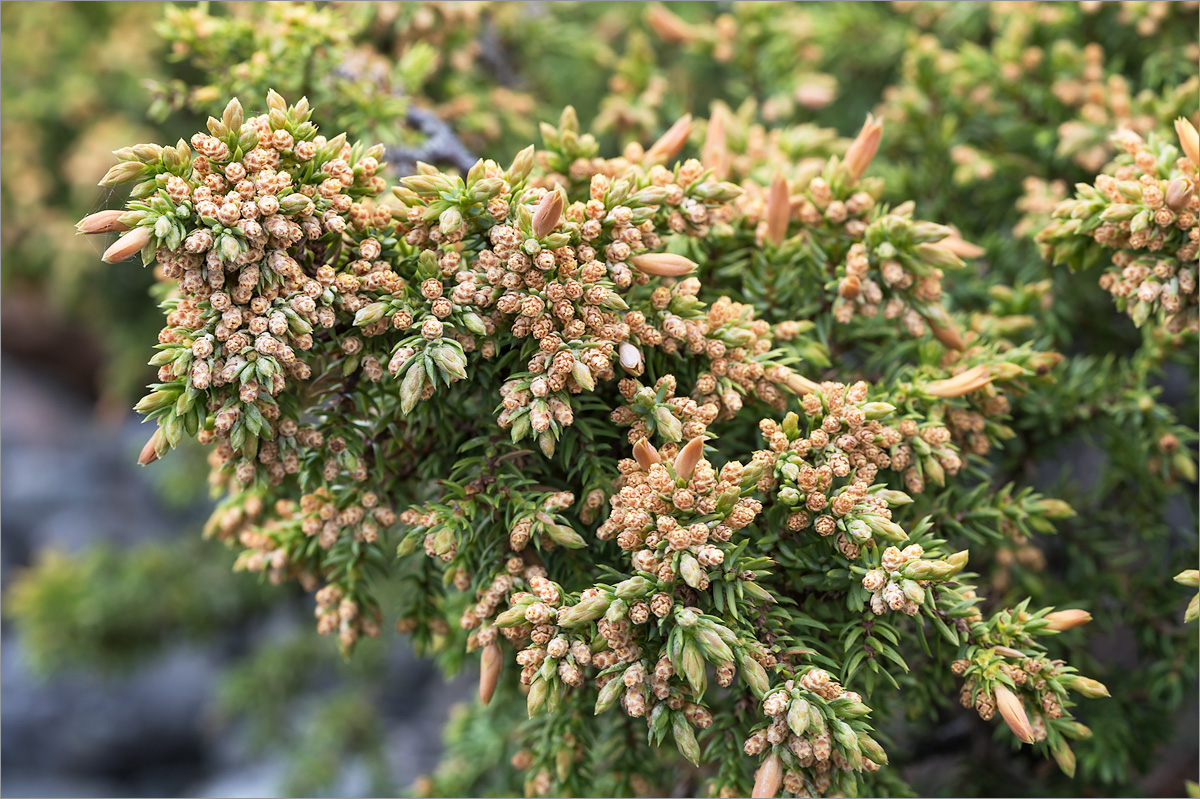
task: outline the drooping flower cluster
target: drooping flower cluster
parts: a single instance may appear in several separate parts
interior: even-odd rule
[[[1090,622],[1090,614],[1077,610],[1031,613],[1019,607],[1013,611],[1002,611],[986,622],[977,622],[974,633],[975,645],[967,647],[965,656],[951,663],[951,671],[964,679],[960,700],[963,707],[974,708],[984,720],[991,720],[997,712],[1019,740],[1029,744],[1044,744],[1066,774],[1074,775],[1076,758],[1069,745],[1070,740],[1090,738],[1091,730],[1070,717],[1068,691],[1089,698],[1108,697],[1107,687],[1097,681],[1083,676],[1059,660],[1052,660],[1033,648],[1033,637],[1059,632]]]

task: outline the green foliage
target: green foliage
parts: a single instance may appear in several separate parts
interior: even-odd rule
[[[715,793],[911,795],[900,771],[957,700],[1058,765],[1057,777],[999,755],[956,776],[951,791],[974,794],[995,779],[1033,793],[1135,793],[1174,732],[1167,719],[1194,696],[1198,650],[1171,575],[1196,564],[1196,163],[1177,117],[1196,119],[1196,4],[743,4],[257,5],[169,8],[158,25],[180,74],[155,78],[155,119],[179,108],[214,113],[207,130],[172,147],[125,147],[104,183],[133,185],[109,261],[140,253],[162,281],[157,381],[137,409],[160,424],[142,456],[152,462],[191,436],[213,446],[211,485],[221,500],[205,532],[242,549],[235,566],[316,591],[318,626],[348,654],[392,624],[450,674],[481,659],[481,702],[460,708],[447,727],[448,758],[416,791],[432,795]],[[321,790],[358,753],[386,791],[369,667],[276,743],[300,758],[293,791]],[[265,647],[233,675],[222,703],[269,730],[286,723],[312,669],[272,681],[290,663],[317,663],[310,639]],[[47,665],[80,642],[53,629],[53,602],[105,589],[79,562],[58,560],[18,583],[15,615],[37,637]],[[484,158],[472,166],[412,128],[413,111],[432,112]],[[422,161],[413,176],[388,173],[392,157]],[[1094,642],[1120,638],[1119,662]],[[155,621],[134,618],[129,639]]]
[[[37,564],[18,576],[6,594],[5,615],[19,620],[26,633],[25,643],[37,668],[48,670],[83,666],[115,671],[159,651],[170,641],[201,640],[264,610],[271,597],[264,587],[231,575],[231,560],[209,546],[190,540],[177,544],[147,544],[124,550],[99,546],[78,554],[44,550]]]

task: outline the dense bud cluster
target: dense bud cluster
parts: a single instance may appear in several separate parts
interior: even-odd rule
[[[1153,134],[1146,140],[1130,129],[1120,129],[1111,138],[1124,151],[1092,185],[1079,184],[1075,197],[1060,202],[1054,211],[1054,220],[1037,236],[1047,258],[1076,268],[1102,263],[1107,268],[1099,284],[1113,295],[1116,304],[1140,326],[1153,317],[1172,333],[1199,331],[1197,277],[1200,260],[1200,204],[1197,173],[1200,151],[1196,129],[1184,118],[1175,123],[1180,147]]]

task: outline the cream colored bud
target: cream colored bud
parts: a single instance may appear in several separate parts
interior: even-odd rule
[[[1187,587],[1197,588],[1200,584],[1200,570],[1191,569],[1193,570],[1186,570],[1180,573],[1173,578],[1176,582]]]
[[[129,230],[129,226],[119,220],[126,212],[121,210],[113,209],[98,212],[87,216],[76,225],[77,231],[82,234],[96,234],[112,232],[123,232]]]
[[[641,351],[634,345],[628,342],[621,342],[618,348],[618,353],[619,361],[623,369],[632,374],[637,375],[642,374],[644,367],[644,361]]]
[[[102,257],[103,261],[113,264],[121,262],[140,252],[150,240],[152,232],[149,227],[143,226],[134,229],[126,233],[106,250]]]
[[[1079,693],[1088,698],[1109,698],[1110,694],[1106,686],[1102,683],[1096,680],[1079,675],[1070,675],[1067,677],[1061,678],[1060,681],[1064,686]]]
[[[794,373],[787,378],[786,386],[798,395],[806,395],[814,392],[819,388],[819,384],[800,375]]]
[[[646,275],[676,277],[689,274],[697,268],[698,264],[683,256],[665,252],[661,253],[647,253],[635,256],[630,259],[630,264],[636,269]]]

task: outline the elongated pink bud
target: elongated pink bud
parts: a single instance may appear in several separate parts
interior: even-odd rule
[[[996,646],[992,648],[994,652],[1005,657],[1016,658],[1024,658],[1027,656],[1018,650],[1005,646]]]
[[[713,170],[713,174],[716,179],[721,180],[727,177],[729,171],[727,141],[725,122],[725,113],[723,107],[719,105],[715,105],[708,123],[705,140],[701,153],[701,162],[704,167]]]
[[[668,44],[686,44],[692,42],[696,37],[696,33],[692,26],[660,4],[654,4],[648,8],[645,14],[645,20],[658,37]]]
[[[676,477],[685,480],[690,480],[696,466],[702,458],[705,440],[705,436],[697,436],[689,441],[679,452],[673,464]]]
[[[494,640],[484,648],[481,657],[481,666],[479,692],[481,703],[486,706],[491,700],[497,687],[503,664],[503,659],[500,646]]]
[[[1200,168],[1200,135],[1190,121],[1180,116],[1175,122],[1175,129],[1180,140],[1181,147],[1184,153],[1196,167]]]
[[[636,443],[633,448],[633,455],[640,467],[644,470],[648,470],[653,465],[661,462],[661,457],[655,448],[644,437]]]
[[[694,271],[698,265],[693,261],[683,256],[665,252],[663,253],[647,253],[635,256],[630,259],[630,264],[641,273],[653,276],[665,276],[674,277],[687,275]]]
[[[532,222],[533,235],[537,238],[542,238],[555,229],[561,216],[563,205],[563,198],[561,193],[556,190],[544,195],[533,215]]]
[[[996,706],[1006,723],[1018,739],[1028,744],[1032,744],[1034,740],[1032,728],[1027,714],[1021,701],[1012,691],[1002,684],[998,684],[995,688]]]
[[[120,218],[126,212],[118,209],[111,209],[98,212],[90,215],[81,220],[76,226],[78,232],[82,234],[98,234],[112,232],[121,232],[129,230],[129,226],[120,222]]]
[[[1056,611],[1048,614],[1043,618],[1049,623],[1047,628],[1057,631],[1065,631],[1089,623],[1092,619],[1091,614],[1085,610],[1077,609],[1068,609],[1070,610]]]
[[[783,767],[781,759],[777,754],[772,753],[765,759],[756,772],[754,785],[751,796],[755,799],[773,799],[778,793],[783,783]]]
[[[787,234],[788,223],[790,218],[790,203],[786,178],[780,173],[775,176],[769,190],[766,212],[767,230],[766,236],[768,240],[777,246],[783,242]]]
[[[158,428],[143,447],[139,455],[138,461],[139,465],[146,466],[154,462],[159,458],[158,449],[161,438],[161,428]]]
[[[105,251],[101,260],[111,264],[119,263],[131,257],[141,251],[150,240],[152,231],[148,226],[141,226],[126,233]]]
[[[848,173],[853,181],[859,180],[865,172],[873,159],[879,147],[883,130],[883,123],[869,114],[858,135],[847,150],[844,163]]]
[[[682,149],[690,136],[693,125],[691,114],[686,114],[678,120],[646,151],[644,161],[648,163],[664,163],[675,157]]]

